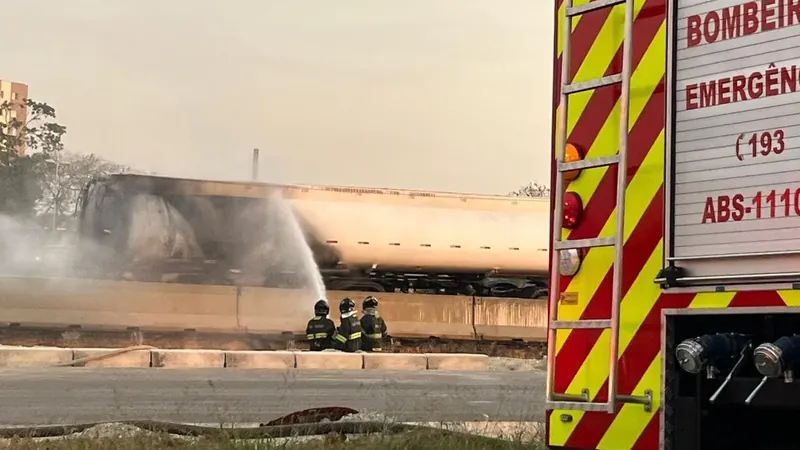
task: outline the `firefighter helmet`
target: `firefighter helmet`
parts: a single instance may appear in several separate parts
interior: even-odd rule
[[[339,307],[339,309],[342,314],[350,312],[354,310],[356,306],[354,302],[354,301],[349,298],[345,298],[340,302]]]
[[[329,307],[327,303],[324,299],[320,299],[314,306],[315,315],[316,314],[322,316],[327,316],[329,313]]]
[[[378,301],[376,297],[372,296],[367,296],[363,301],[362,306],[364,309],[371,308],[377,308],[378,304]]]

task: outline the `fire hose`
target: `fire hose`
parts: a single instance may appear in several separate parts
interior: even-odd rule
[[[71,366],[82,365],[88,362],[105,359],[122,354],[134,351],[145,350],[151,350],[156,349],[156,347],[144,345],[133,346],[112,350],[106,353],[86,357],[58,364],[53,367],[67,367]]]
[[[10,438],[14,437],[31,438],[56,437],[79,433],[95,426],[114,423],[132,426],[152,432],[194,437],[207,436],[222,436],[234,439],[282,438],[300,436],[324,435],[329,433],[346,434],[393,433],[408,431],[421,428],[429,428],[415,425],[377,422],[329,422],[265,426],[245,428],[230,428],[212,427],[144,420],[145,421],[127,421],[99,422],[74,425],[19,427],[0,428],[0,438]]]

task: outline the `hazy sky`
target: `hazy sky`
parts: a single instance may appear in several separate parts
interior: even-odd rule
[[[67,149],[97,155],[164,175],[222,179],[248,179],[252,147],[261,148],[261,178],[269,181],[426,189],[503,194],[529,181],[548,182],[551,96],[552,1],[534,0],[26,0],[4,2],[3,30],[7,37],[0,63],[0,78],[29,83],[31,98],[56,106],[60,122],[68,127]]]

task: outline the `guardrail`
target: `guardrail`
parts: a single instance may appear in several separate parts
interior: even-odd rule
[[[199,332],[277,334],[303,335],[316,299],[313,293],[305,290],[157,283],[78,279],[7,277],[0,279],[0,324],[38,327],[79,325],[84,329],[193,330]],[[547,301],[525,299],[390,293],[379,293],[380,313],[385,318],[391,335],[395,337],[540,341],[545,341],[547,321]],[[359,305],[365,293],[346,291],[327,291],[327,297],[331,303],[332,317],[337,320],[336,308],[340,299],[349,296]]]

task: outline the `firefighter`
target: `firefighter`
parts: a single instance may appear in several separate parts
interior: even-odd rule
[[[355,352],[361,349],[361,326],[356,314],[354,301],[349,298],[345,298],[340,303],[339,308],[341,315],[341,322],[333,337],[336,348],[346,352]]]
[[[333,321],[327,317],[329,313],[329,308],[327,303],[323,298],[315,304],[314,308],[315,316],[308,322],[306,330],[310,348],[311,351],[320,351],[332,348],[332,341],[335,330],[335,325]]]
[[[362,350],[369,352],[382,352],[382,342],[386,335],[387,329],[384,319],[380,317],[377,311],[378,301],[374,296],[367,296],[362,303],[363,315],[360,322],[363,334],[362,339]]]

